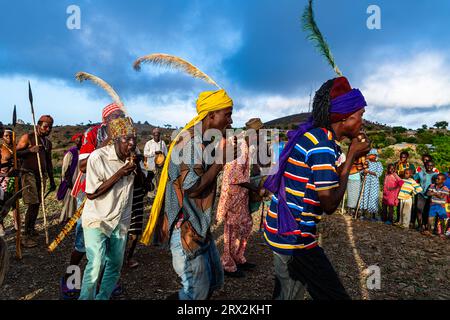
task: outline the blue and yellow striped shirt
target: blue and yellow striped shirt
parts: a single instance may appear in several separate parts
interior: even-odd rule
[[[318,197],[318,191],[331,189],[339,186],[339,178],[336,171],[338,158],[341,154],[341,150],[334,140],[332,132],[322,128],[314,128],[299,138],[289,157],[284,174],[287,205],[298,223],[298,228],[290,235],[277,235],[277,194],[274,194],[265,220],[265,239],[272,250],[285,255],[293,255],[300,250],[314,248],[318,243],[318,238],[316,225],[320,220],[323,213]]]

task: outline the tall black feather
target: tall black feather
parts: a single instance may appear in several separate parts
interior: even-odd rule
[[[16,109],[16,105],[14,105],[13,113],[12,122],[13,127],[15,127],[17,123],[17,118]]]
[[[309,0],[308,6],[305,7],[302,17],[302,23],[304,31],[308,32],[307,39],[314,43],[314,45],[319,52],[323,55],[334,70],[338,75],[338,76],[342,76],[342,72],[341,72],[336,64],[333,56],[330,49],[318,27],[316,23],[314,18],[314,14],[312,4],[312,0]]]
[[[31,106],[32,114],[34,114],[33,100],[33,96],[31,88],[30,81],[28,82],[29,86],[29,99]]]

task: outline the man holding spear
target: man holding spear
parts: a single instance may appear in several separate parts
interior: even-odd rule
[[[39,118],[37,125],[34,126],[35,133],[25,133],[20,139],[17,145],[17,156],[22,159],[21,172],[22,187],[28,187],[23,193],[23,201],[28,207],[25,218],[25,230],[22,245],[28,248],[37,246],[36,240],[32,239],[38,235],[34,228],[39,211],[39,206],[44,200],[42,194],[46,183],[46,179],[50,178],[50,191],[56,190],[56,186],[53,175],[53,168],[51,160],[52,143],[48,138],[52,130],[53,122],[53,118],[49,115],[44,115]],[[47,241],[47,227],[45,210],[43,205],[44,217],[44,222]],[[33,118],[34,120],[34,111],[32,107]]]

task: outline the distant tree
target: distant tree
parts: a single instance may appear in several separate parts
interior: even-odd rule
[[[423,124],[422,127],[423,130],[427,130],[428,128],[429,127],[425,124]]]
[[[405,140],[405,142],[412,143],[417,143],[417,138],[413,136],[409,137],[408,136]]]
[[[393,157],[395,153],[393,148],[389,147],[387,148],[382,151],[382,155],[385,159]]]
[[[171,129],[172,127],[172,125],[170,124],[164,124],[163,126],[167,129]]]
[[[434,137],[433,133],[428,130],[425,131],[419,133],[418,131],[417,137],[419,145],[420,144],[431,144],[433,143],[433,139]]]
[[[398,133],[400,134],[405,132],[408,130],[405,128],[400,126],[396,126],[392,128],[393,133]]]
[[[450,165],[450,136],[440,136],[442,137],[437,137],[433,139],[433,145],[435,148],[434,150],[430,150],[432,151],[431,155],[432,155],[436,165],[438,169],[442,171],[446,171],[449,169]]]
[[[386,145],[393,145],[397,143],[397,139],[395,137],[389,136],[387,137],[386,137],[385,141]]]
[[[416,149],[417,154],[421,155],[428,154],[430,153],[430,149],[425,145],[423,144],[419,144]]]
[[[449,125],[447,121],[439,121],[441,122],[436,122],[434,126],[439,129],[446,129],[448,126]]]

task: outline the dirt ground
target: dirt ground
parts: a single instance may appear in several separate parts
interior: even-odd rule
[[[450,277],[450,241],[421,235],[417,232],[383,224],[379,222],[357,221],[338,213],[324,218],[320,225],[322,245],[339,275],[350,296],[355,299],[450,299],[449,281]],[[45,239],[41,219],[37,228],[40,232],[39,246],[31,249],[23,249],[23,259],[19,261],[14,258],[15,247],[14,235],[9,222],[7,224],[8,232],[6,238],[9,246],[10,258],[10,267],[4,283],[0,290],[0,299],[47,299],[52,300],[59,299],[59,282],[67,266],[74,241],[74,231],[68,236],[53,254],[48,254],[45,248]],[[170,251],[156,246],[147,247],[139,244],[136,250],[135,257],[141,265],[134,270],[124,269],[122,276],[124,292],[120,299],[162,299],[178,290],[181,285],[172,267]],[[257,264],[257,268],[253,271],[246,272],[246,277],[241,279],[225,278],[224,288],[214,294],[213,299],[271,299],[274,283],[273,276],[272,253],[265,243],[259,230],[260,213],[253,213],[254,227],[246,255],[249,262]],[[57,224],[60,206],[54,199],[47,204],[51,223],[49,230],[50,240],[54,239],[62,226]],[[379,266],[381,278],[381,289],[368,289],[366,282],[369,274],[366,269],[370,266]],[[219,250],[222,251],[222,229],[220,226],[214,231]]]

